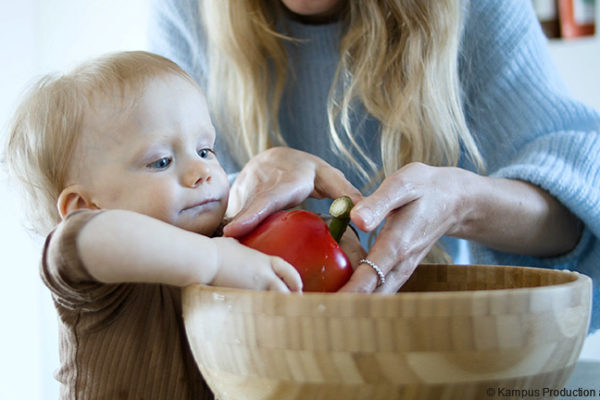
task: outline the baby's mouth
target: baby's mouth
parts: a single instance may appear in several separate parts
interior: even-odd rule
[[[207,210],[219,204],[220,203],[219,199],[211,198],[212,199],[207,199],[187,206],[180,211],[180,213],[183,213],[192,211],[197,212],[201,212],[205,210]]]

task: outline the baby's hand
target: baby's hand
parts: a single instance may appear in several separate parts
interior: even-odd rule
[[[302,291],[302,282],[300,276],[295,268],[281,258],[270,256],[240,244],[236,239],[225,237],[214,238],[218,251],[218,271],[210,284],[216,286],[243,288],[259,290],[272,290],[281,292]]]

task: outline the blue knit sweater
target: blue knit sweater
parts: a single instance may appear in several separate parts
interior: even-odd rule
[[[460,74],[468,123],[486,163],[486,172],[491,176],[524,180],[539,186],[552,194],[584,222],[584,232],[576,248],[569,253],[557,258],[535,258],[497,251],[469,242],[467,261],[476,263],[532,266],[576,270],[592,277],[594,284],[594,304],[591,331],[600,328],[600,159],[600,117],[597,112],[573,100],[557,73],[548,51],[547,44],[529,2],[518,0],[477,0],[470,3],[461,42]],[[285,93],[279,118],[283,135],[289,146],[315,154],[344,172],[352,183],[359,188],[364,184],[356,172],[335,154],[327,132],[326,100],[338,59],[338,46],[342,28],[340,24],[310,25],[287,21],[289,33],[296,37],[310,39],[302,44],[289,45],[288,51],[294,71]],[[153,2],[149,30],[150,49],[175,61],[205,87],[207,71],[205,37],[202,31],[196,0],[158,0]],[[355,121],[363,121],[356,130],[357,140],[376,162],[380,162],[377,121],[357,115]],[[218,139],[221,160],[228,172],[235,172],[240,168],[227,154],[224,141]],[[449,252],[455,259],[459,256],[459,240],[444,238]],[[323,210],[324,204],[314,202],[313,207]],[[473,168],[464,161],[459,166],[469,169]]]

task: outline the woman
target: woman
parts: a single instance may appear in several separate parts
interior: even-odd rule
[[[226,228],[226,235],[241,236],[273,211],[302,203],[307,197],[330,198],[349,192],[357,203],[351,218],[360,230],[371,233],[384,223],[367,256],[343,291],[395,292],[441,238],[445,250],[456,259],[459,238],[469,240],[471,262],[578,269],[596,280],[600,279],[600,207],[599,114],[567,97],[550,59],[544,37],[529,3],[518,0],[439,1],[267,0],[174,0],[154,2],[150,32],[151,49],[178,62],[207,89],[220,128],[230,141],[221,144],[230,173],[244,166],[232,189],[234,219]],[[600,326],[597,314],[592,323],[594,330]]]

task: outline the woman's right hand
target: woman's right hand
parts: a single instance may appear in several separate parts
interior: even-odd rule
[[[342,172],[331,166],[320,158],[304,152],[286,147],[276,147],[267,150],[252,158],[242,170],[231,188],[229,203],[227,214],[234,217],[230,223],[225,226],[224,231],[225,236],[240,237],[249,232],[268,216],[274,212],[299,205],[308,197],[321,198],[335,198],[345,195],[349,195],[356,204],[362,197],[360,193],[344,176]]]
[[[302,281],[300,275],[294,267],[281,258],[270,256],[240,244],[236,239],[220,237],[211,239],[216,244],[217,252],[217,271],[209,285],[260,290],[270,290],[282,292],[302,292]]]

